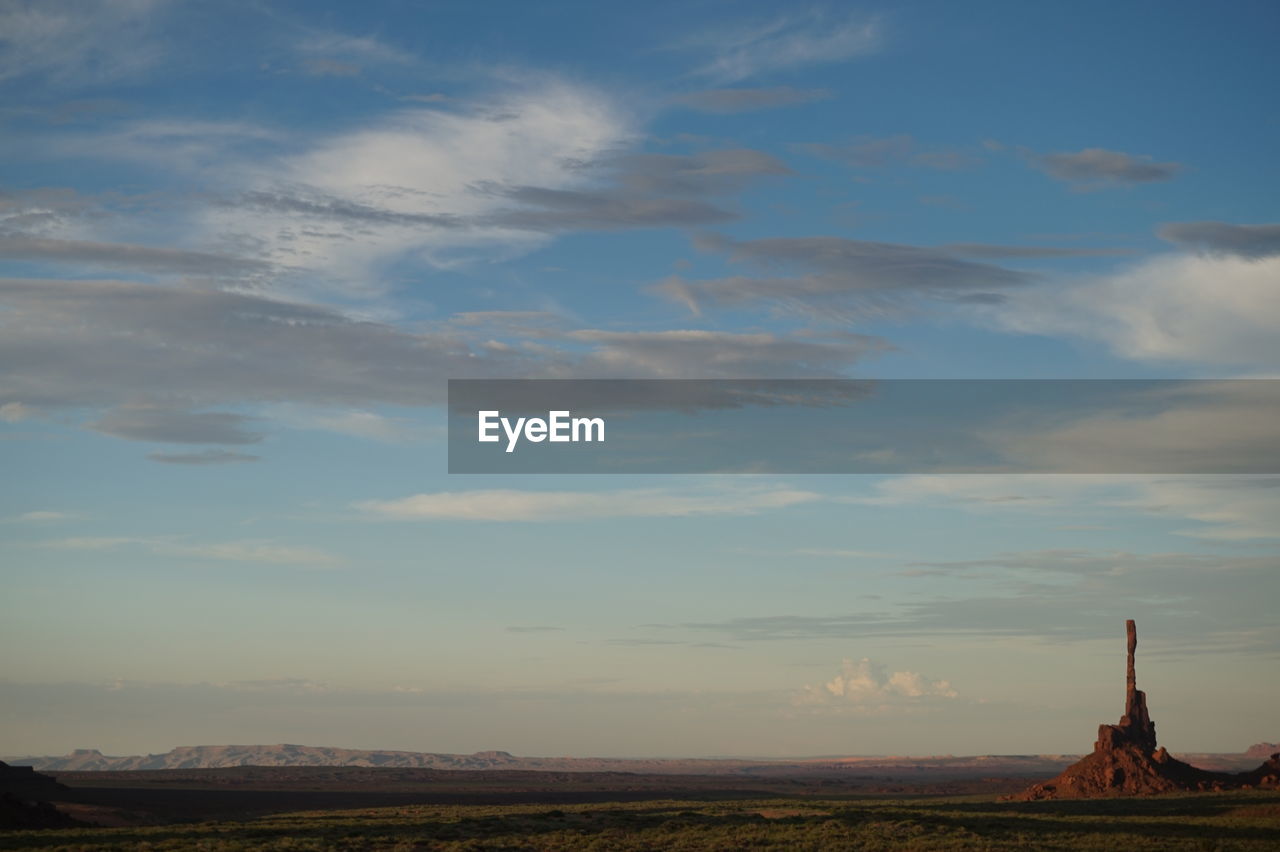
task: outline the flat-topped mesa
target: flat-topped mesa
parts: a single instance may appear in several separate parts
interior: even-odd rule
[[[1127,662],[1125,711],[1117,725],[1100,724],[1098,738],[1095,744],[1095,751],[1102,752],[1128,745],[1137,747],[1146,752],[1153,752],[1157,749],[1155,727],[1149,716],[1144,692],[1136,688],[1135,657],[1137,642],[1135,621],[1131,619],[1126,621],[1127,641]]]

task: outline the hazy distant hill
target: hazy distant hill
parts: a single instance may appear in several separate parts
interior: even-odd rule
[[[1077,755],[1012,755],[908,757],[828,757],[793,759],[656,759],[544,757],[518,757],[504,751],[485,751],[466,755],[401,751],[363,750],[286,744],[270,745],[181,746],[163,754],[110,756],[95,749],[78,749],[65,756],[16,758],[7,761],[14,766],[31,766],[40,771],[120,771],[170,769],[210,769],[249,766],[389,767],[458,770],[525,770],[571,772],[625,772],[638,773],[774,776],[859,773],[900,777],[915,771],[927,771],[937,776],[1004,776],[1054,774],[1075,760]],[[1203,768],[1228,770],[1255,766],[1263,749],[1266,757],[1280,746],[1259,743],[1244,754],[1209,754],[1181,755],[1185,760]]]
[[[995,774],[1034,774],[1070,763],[1070,756],[932,757],[838,757],[789,760],[575,758],[567,757],[518,757],[504,751],[488,751],[465,755],[398,751],[364,750],[282,744],[178,747],[167,753],[138,756],[108,756],[95,749],[79,749],[60,757],[30,757],[10,760],[13,765],[28,765],[42,771],[119,771],[165,769],[204,769],[249,766],[323,766],[386,767],[464,770],[520,770],[597,772],[604,771],[643,773],[780,775],[797,774],[847,773],[851,770],[866,771],[908,770],[924,766],[941,771],[981,772]]]

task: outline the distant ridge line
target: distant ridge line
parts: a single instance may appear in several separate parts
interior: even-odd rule
[[[522,757],[497,749],[466,754],[356,749],[291,744],[264,745],[218,745],[184,746],[159,754],[112,756],[95,749],[77,749],[66,755],[10,758],[10,765],[34,767],[37,771],[120,771],[229,768],[251,766],[379,767],[454,770],[522,770],[576,772],[611,771],[654,773],[779,775],[868,771],[878,767],[924,766],[954,771],[969,769],[986,773],[1033,774],[1062,769],[1080,756],[1063,754],[808,757],[802,758],[660,758]],[[1187,755],[1204,768],[1228,768],[1247,765],[1257,745],[1243,754]]]

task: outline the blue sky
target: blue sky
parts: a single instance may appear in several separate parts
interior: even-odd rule
[[[350,747],[591,755],[1059,752],[1086,749],[1093,725],[1118,715],[1121,620],[1139,619],[1141,680],[1170,749],[1240,751],[1274,731],[1277,570],[1278,479],[1264,476],[448,476],[442,406],[446,378],[1275,378],[1280,367],[1280,126],[1272,109],[1278,13],[1273,3],[645,3],[132,3],[0,2],[0,562],[3,566],[0,753],[143,752],[201,743],[299,742]],[[1219,446],[1255,440],[1264,415],[1236,399],[1239,415]]]

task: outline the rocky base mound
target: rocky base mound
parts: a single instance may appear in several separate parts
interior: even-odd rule
[[[0,792],[0,830],[13,830],[75,827],[85,824],[62,813],[53,805],[47,802],[23,800],[13,794]]]
[[[1188,790],[1219,790],[1238,785],[1232,783],[1233,776],[1199,769],[1169,756],[1164,747],[1149,753],[1135,746],[1091,753],[1053,779],[1034,786],[1017,797],[1023,800],[1035,800],[1061,798],[1086,798],[1110,796],[1136,796]]]
[[[1148,714],[1145,693],[1136,688],[1134,657],[1137,643],[1135,621],[1126,622],[1128,645],[1125,712],[1117,725],[1101,724],[1093,752],[1066,769],[1054,779],[1035,785],[1014,798],[1026,801],[1050,799],[1139,796],[1181,791],[1201,791],[1280,786],[1280,753],[1274,754],[1261,766],[1249,772],[1232,774],[1202,770],[1174,758],[1156,742],[1155,727]]]
[[[1274,754],[1258,768],[1249,772],[1234,774],[1205,771],[1173,758],[1162,747],[1150,753],[1134,748],[1125,748],[1104,752],[1094,752],[1076,763],[1052,780],[1035,785],[1014,798],[1025,801],[1054,799],[1152,795],[1172,792],[1217,791],[1233,789],[1280,788],[1280,753]]]
[[[50,777],[33,771],[30,767],[11,767],[0,760],[0,829],[19,829],[65,827],[83,824],[58,811],[56,807],[43,799],[60,798],[70,790]]]

